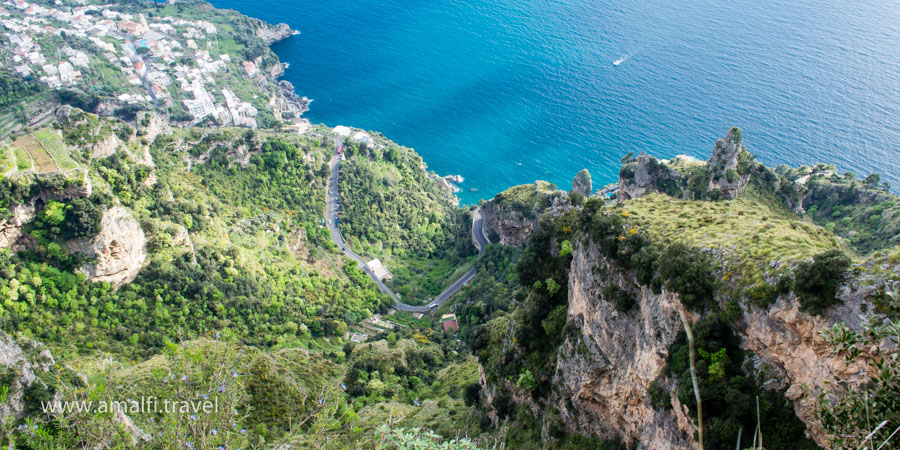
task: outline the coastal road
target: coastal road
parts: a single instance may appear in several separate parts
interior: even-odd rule
[[[471,269],[426,305],[409,305],[401,302],[398,296],[376,276],[363,259],[347,246],[340,232],[336,217],[339,210],[338,191],[338,184],[339,168],[341,157],[336,154],[329,160],[330,174],[327,185],[326,205],[326,223],[333,241],[346,256],[356,261],[359,267],[367,273],[372,280],[376,282],[382,292],[391,297],[394,301],[398,310],[414,312],[429,312],[439,307],[475,276],[475,267]],[[473,212],[472,236],[479,253],[479,259],[487,245],[488,241],[484,232],[480,209]],[[343,141],[334,137],[335,149],[339,148],[343,145]]]

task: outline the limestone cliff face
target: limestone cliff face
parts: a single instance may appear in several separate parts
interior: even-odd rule
[[[100,233],[91,240],[79,240],[73,241],[68,244],[71,250],[81,253],[94,260],[79,269],[92,281],[105,281],[114,285],[118,285],[132,281],[143,265],[147,256],[145,235],[138,222],[125,207],[116,206],[107,210],[102,217]]]
[[[617,438],[627,442],[638,442],[641,448],[691,448],[694,427],[673,393],[672,398],[674,407],[670,410],[655,410],[650,404],[647,391],[665,365],[668,349],[682,327],[678,312],[682,305],[675,295],[664,291],[658,295],[652,293],[648,287],[635,288],[630,275],[599,256],[596,246],[576,242],[570,271],[568,317],[571,322],[569,332],[559,350],[556,374],[553,381],[555,387],[551,402],[560,412],[561,417],[571,431],[586,435],[597,434],[606,438]],[[602,296],[602,288],[610,284],[636,293],[638,306],[634,311],[620,312]],[[604,273],[602,282],[597,273]]]
[[[634,274],[601,256],[593,244],[575,241],[569,276],[568,331],[558,351],[557,365],[549,405],[557,409],[569,431],[637,442],[638,448],[667,449],[695,448],[693,438],[696,428],[686,406],[679,403],[673,378],[660,377],[671,344],[682,329],[679,313],[682,307],[677,295],[664,290],[658,295],[634,282]],[[820,392],[835,390],[835,381],[855,379],[860,367],[849,367],[818,334],[839,321],[856,330],[862,328],[859,317],[865,313],[867,299],[876,290],[850,282],[841,289],[839,297],[844,303],[818,317],[800,311],[794,294],[783,295],[768,309],[742,305],[742,317],[736,330],[754,366],[770,368],[764,388],[787,389],[786,397],[794,402],[795,413],[806,424],[809,436],[820,445],[828,446],[828,437],[815,422],[815,403]],[[603,287],[611,284],[635,294],[636,309],[624,313],[616,310],[612,302],[603,298]],[[670,393],[673,409],[657,410],[650,405],[648,387],[655,380]],[[699,319],[685,311],[690,321]]]
[[[571,205],[565,192],[557,190],[549,183],[545,181],[538,181],[532,184],[516,186],[498,195],[493,199],[483,204],[481,210],[485,232],[492,241],[499,241],[502,245],[513,246],[520,246],[524,244],[530,235],[537,227],[539,215],[548,212],[555,216],[570,209]]]
[[[591,175],[587,169],[581,169],[573,180],[572,185],[573,190],[580,193],[586,197],[589,197],[593,191]]]
[[[14,206],[11,210],[11,215],[9,218],[0,220],[0,248],[11,248],[15,251],[28,246],[28,238],[24,231],[24,227],[35,217],[35,202],[33,200],[24,204]]]
[[[525,211],[516,211],[506,210],[498,203],[493,201],[489,201],[482,206],[481,211],[485,228],[491,237],[492,232],[499,236],[499,242],[504,245],[511,246],[521,246],[526,242],[529,235],[533,232],[537,225],[537,214],[531,217],[527,217]]]
[[[743,191],[749,180],[749,175],[742,175],[737,171],[739,154],[743,151],[741,128],[732,127],[725,138],[718,139],[714,147],[711,157],[708,162],[710,170],[710,179],[707,190],[719,189],[725,198],[733,199]]]
[[[834,390],[839,380],[853,380],[859,373],[860,367],[847,365],[843,357],[835,354],[830,345],[819,336],[820,331],[839,322],[845,323],[849,328],[859,331],[861,327],[860,317],[865,315],[867,308],[866,298],[874,293],[872,287],[853,290],[845,285],[838,296],[843,302],[840,306],[830,309],[820,316],[814,316],[799,310],[799,305],[793,294],[780,296],[774,306],[766,310],[755,307],[744,307],[744,320],[746,324],[742,338],[744,348],[756,354],[758,358],[774,367],[784,377],[780,380],[787,388],[786,397],[794,402],[795,412],[807,425],[810,436],[820,445],[827,446],[827,436],[814,420],[815,403],[819,394],[824,390]]]
[[[280,23],[276,25],[271,25],[265,24],[262,27],[258,28],[256,33],[259,38],[263,40],[268,44],[271,44],[287,38],[295,34],[288,24],[284,23]]]
[[[118,136],[114,133],[110,133],[110,134],[93,145],[91,149],[91,158],[103,158],[113,155],[118,148],[121,142]]]
[[[41,375],[48,372],[54,363],[54,359],[50,352],[34,341],[23,341],[21,344],[0,330],[0,370],[14,375],[8,387],[9,391],[5,402],[0,404],[0,417],[6,417],[11,416],[17,419],[23,417],[25,406],[25,391],[36,383],[46,386],[40,379]]]
[[[172,131],[165,117],[153,112],[138,112],[135,121],[144,134],[143,136],[150,145],[156,138],[158,136],[162,134],[171,134]]]

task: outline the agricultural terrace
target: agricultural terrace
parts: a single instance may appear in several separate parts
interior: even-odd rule
[[[26,135],[17,139],[13,144],[13,148],[24,150],[30,157],[33,163],[32,166],[35,172],[39,174],[55,172],[59,170],[58,166],[51,156],[47,152],[36,138],[31,135]],[[20,163],[20,169],[23,167]]]
[[[31,135],[38,140],[44,149],[53,159],[61,170],[68,171],[77,168],[77,163],[71,158],[65,145],[59,136],[55,133],[49,130],[40,130]]]

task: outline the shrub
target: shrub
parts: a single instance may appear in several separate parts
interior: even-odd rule
[[[615,309],[620,312],[627,312],[636,308],[636,297],[634,293],[626,290],[621,289],[612,284],[603,288],[603,297],[614,305]]]
[[[671,408],[671,398],[669,392],[663,388],[655,379],[648,389],[648,394],[650,403],[653,408],[657,410],[667,410]]]
[[[680,243],[676,243],[667,247],[658,260],[657,265],[660,274],[665,280],[665,287],[671,291],[679,294],[682,304],[690,309],[698,311],[703,309],[712,302],[715,289],[715,280],[712,273],[712,266],[706,257],[696,249],[692,248]]]
[[[814,256],[813,261],[801,263],[795,273],[793,289],[799,300],[801,309],[817,314],[840,302],[836,297],[838,287],[845,278],[851,263],[851,259],[839,250],[830,250]]]

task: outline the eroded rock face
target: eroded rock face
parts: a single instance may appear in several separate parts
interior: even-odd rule
[[[50,370],[54,362],[53,355],[39,344],[31,341],[26,341],[21,345],[8,335],[0,331],[0,369],[16,373],[9,386],[9,390],[6,402],[0,404],[0,417],[12,416],[18,419],[22,417],[25,409],[25,391],[35,383],[44,383],[39,379],[40,375]]]
[[[710,170],[710,179],[707,190],[719,189],[725,198],[733,199],[743,191],[749,180],[749,176],[739,174],[737,169],[739,155],[743,149],[742,142],[742,132],[740,128],[732,127],[725,138],[718,139],[714,147],[711,157],[708,162]]]
[[[257,29],[257,36],[269,44],[288,38],[294,34],[289,25],[285,23],[281,23],[274,25],[267,25]]]
[[[549,211],[554,217],[571,209],[571,205],[565,192],[557,190],[549,183],[545,181],[538,181],[530,185],[522,185],[511,188],[485,203],[481,207],[481,212],[485,233],[493,240],[498,238],[501,244],[509,246],[520,246],[524,244],[532,232],[537,228],[539,215]]]
[[[854,380],[863,366],[848,366],[842,356],[835,354],[831,346],[820,337],[820,331],[841,321],[852,329],[861,330],[860,316],[864,315],[865,298],[873,293],[865,289],[853,291],[845,287],[838,295],[844,304],[829,310],[821,316],[816,316],[800,311],[798,303],[793,295],[780,296],[774,305],[767,310],[754,307],[745,307],[744,316],[746,327],[742,336],[742,346],[762,360],[784,373],[783,383],[788,387],[786,397],[794,402],[795,413],[806,424],[810,435],[819,445],[828,446],[827,436],[814,419],[818,395],[824,390],[831,391],[837,388],[837,380]]]
[[[592,185],[591,175],[587,169],[582,169],[578,173],[573,180],[572,185],[572,189],[586,197],[590,196],[593,190]]]
[[[91,152],[91,159],[100,158],[104,158],[110,156],[116,152],[121,142],[117,134],[115,133],[110,133],[110,134],[93,145]]]
[[[668,182],[674,186],[679,178],[678,173],[655,158],[642,153],[635,160],[624,165],[620,170],[619,181],[620,190],[617,199],[621,202],[637,198],[652,192],[659,192]]]
[[[635,282],[633,274],[601,256],[594,245],[575,242],[570,270],[568,311],[569,331],[559,351],[550,402],[558,411],[569,431],[637,442],[639,448],[695,448],[693,419],[675,395],[674,379],[660,376],[672,342],[683,328],[678,311],[684,311],[692,323],[700,318],[683,310],[677,295],[664,290],[659,295]],[[861,286],[850,289],[851,282],[841,288],[839,296],[843,303],[818,317],[801,311],[793,293],[780,296],[774,305],[766,309],[743,305],[740,325],[735,330],[750,358],[748,363],[757,368],[766,367],[764,389],[787,389],[785,396],[794,402],[795,413],[806,425],[809,436],[820,445],[828,447],[829,438],[815,420],[816,402],[821,392],[844,395],[835,382],[858,379],[860,366],[850,366],[819,336],[822,330],[840,321],[859,331],[868,300],[878,288]],[[611,284],[635,294],[636,308],[626,313],[617,311],[612,302],[603,298],[603,287]],[[649,404],[648,388],[654,380],[671,393],[672,409],[659,412]]]
[[[125,207],[115,206],[105,212],[101,221],[101,229],[97,236],[90,240],[77,240],[69,243],[70,249],[81,253],[95,260],[78,269],[92,281],[104,281],[116,285],[132,281],[143,265],[147,257],[145,235],[138,222]]]
[[[672,395],[673,409],[656,411],[650,404],[647,391],[666,363],[668,349],[682,327],[678,311],[681,306],[676,296],[665,291],[656,296],[646,287],[634,289],[628,274],[605,262],[593,245],[586,247],[576,242],[569,280],[569,301],[568,316],[573,325],[560,348],[551,401],[560,412],[563,421],[572,431],[585,435],[596,434],[606,438],[638,442],[641,449],[691,448],[694,428],[676,395]],[[620,288],[635,291],[639,307],[628,313],[617,311],[612,302],[602,298],[602,287],[611,283]],[[606,274],[606,281],[598,281],[596,269]]]
[[[6,219],[0,220],[0,248],[11,248],[15,251],[28,246],[28,236],[24,233],[24,228],[35,216],[35,202],[33,200],[24,204],[14,206],[11,211],[12,216]]]
[[[482,206],[481,212],[484,223],[485,229],[496,233],[499,237],[499,241],[502,245],[513,246],[520,246],[524,244],[537,225],[537,216],[527,218],[524,211],[512,211],[504,210],[497,202],[489,201]]]
[[[148,144],[152,144],[156,138],[158,136],[162,134],[171,134],[172,131],[165,117],[162,116],[154,112],[139,112],[136,116],[135,122],[141,129]]]

